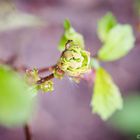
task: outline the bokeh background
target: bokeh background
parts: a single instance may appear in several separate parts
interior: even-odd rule
[[[97,115],[91,113],[90,101],[92,94],[92,86],[83,81],[78,85],[74,83],[67,77],[60,81],[55,80],[55,89],[52,93],[42,94],[39,95],[39,104],[37,108],[35,108],[36,112],[30,122],[30,126],[33,134],[33,140],[131,140],[140,139],[140,91],[140,25],[139,21],[140,15],[140,0],[10,0],[0,0],[0,58],[7,59],[14,54],[18,54],[17,65],[26,65],[32,68],[35,67],[39,68],[49,66],[55,64],[60,55],[60,53],[57,48],[60,37],[63,32],[63,21],[65,18],[69,18],[76,30],[84,35],[85,39],[86,47],[92,54],[95,54],[101,45],[96,33],[97,27],[97,22],[106,12],[111,11],[117,18],[120,23],[128,23],[132,25],[134,30],[136,39],[135,48],[124,58],[116,62],[102,64],[111,74],[115,82],[119,86],[125,100],[126,106],[123,113],[114,115],[113,119],[106,122],[102,121]],[[24,140],[23,128],[14,128],[8,129],[1,126],[0,129],[0,140]],[[36,16],[35,20],[30,17],[23,16],[23,14]],[[14,13],[18,14],[15,16],[11,15]],[[12,26],[8,23],[12,22]]]

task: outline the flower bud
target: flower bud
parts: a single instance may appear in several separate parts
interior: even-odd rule
[[[41,91],[46,92],[53,91],[54,90],[53,86],[53,82],[50,80],[48,81],[47,81],[39,85],[38,84],[38,89],[43,90]]]
[[[63,71],[69,76],[74,77],[80,76],[80,75],[85,73],[89,70],[90,60],[90,53],[84,50],[83,48],[79,47],[80,46],[76,44],[75,45],[72,41],[67,44],[66,43],[66,48],[63,52],[62,55],[59,60],[57,65],[58,65],[59,68]]]
[[[26,72],[25,79],[28,84],[31,85],[35,84],[39,79],[40,81],[39,73],[38,75],[38,71],[35,67],[33,70],[27,70]]]
[[[53,91],[54,87],[53,89],[53,82],[51,80],[41,83],[38,85],[37,86],[37,81],[41,80],[40,79],[40,75],[39,77],[38,70],[36,69],[32,69],[34,70],[27,70],[26,73],[26,79],[27,83],[33,87],[34,89],[41,90],[44,92],[45,92]]]
[[[53,83],[50,79],[49,81],[47,81],[43,83],[42,82],[39,86],[38,84],[38,89],[43,91],[44,92],[49,92],[54,90]]]

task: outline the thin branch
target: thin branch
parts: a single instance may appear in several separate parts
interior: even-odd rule
[[[14,65],[15,62],[17,58],[17,57],[16,53],[15,55],[13,55],[6,61],[4,62],[8,65],[12,65],[10,66]]]
[[[52,66],[43,68],[39,69],[38,68],[38,73],[43,73],[49,71],[51,71],[57,66],[55,65]]]
[[[38,82],[37,80],[37,84],[40,84],[50,80],[54,78],[54,74],[53,73],[48,76],[44,77],[42,77]]]
[[[32,137],[30,129],[27,123],[24,127],[24,131],[26,140],[32,140]]]

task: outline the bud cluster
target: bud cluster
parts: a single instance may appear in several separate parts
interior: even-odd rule
[[[62,76],[64,73],[65,72],[68,76],[73,77],[78,77],[82,75],[88,71],[89,71],[90,67],[90,53],[87,51],[86,51],[78,45],[73,42],[74,41],[69,41],[66,45],[66,47],[64,51],[63,51],[61,56],[59,60],[58,61],[57,66],[59,66],[55,69],[54,74],[56,75],[60,75],[58,71],[58,70],[62,72],[63,73]]]

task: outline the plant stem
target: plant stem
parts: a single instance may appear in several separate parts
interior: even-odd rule
[[[16,53],[15,55],[12,55],[6,62],[7,65],[12,65],[10,66],[14,65],[15,62],[17,58],[17,57]]]
[[[30,129],[27,123],[24,127],[25,138],[27,138],[24,140],[32,140],[32,137]]]
[[[57,65],[52,65],[54,66],[51,66],[39,69],[38,72],[39,73],[43,73],[48,71],[52,71],[56,66]]]
[[[44,81],[48,81],[54,78],[54,74],[53,73],[48,76],[44,77],[42,77],[38,82],[37,80],[37,84],[40,84],[46,82]]]

